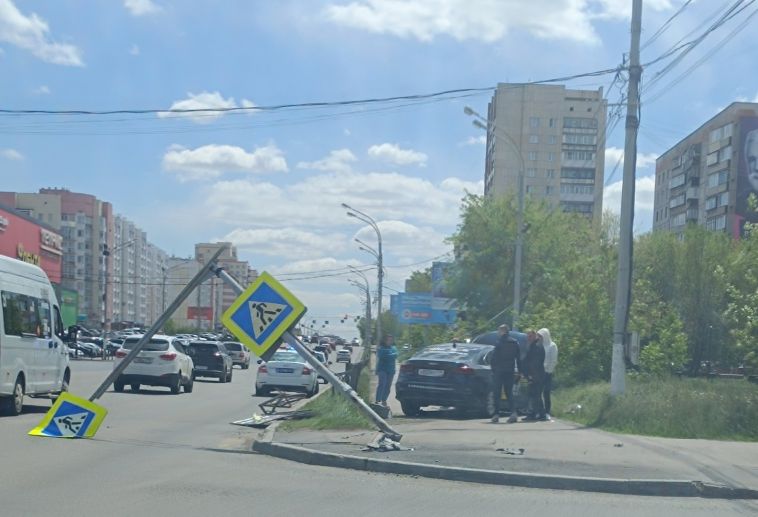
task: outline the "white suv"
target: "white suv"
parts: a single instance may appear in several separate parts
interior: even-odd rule
[[[179,394],[183,385],[185,393],[192,393],[194,381],[194,367],[192,359],[186,354],[183,346],[176,338],[162,335],[155,335],[150,340],[114,382],[114,390],[121,393],[126,385],[130,385],[132,391],[138,392],[141,384],[153,386],[164,386],[170,388],[172,393]],[[122,359],[123,360],[139,341],[142,336],[130,336],[124,342],[121,348],[115,352],[114,370]]]

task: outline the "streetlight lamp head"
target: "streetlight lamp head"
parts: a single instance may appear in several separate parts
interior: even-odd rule
[[[464,112],[465,114],[470,116],[474,114],[474,110],[470,107],[469,106],[465,106],[464,108]]]
[[[486,130],[488,129],[486,125],[480,121],[478,120],[473,120],[472,123],[474,126],[482,129]]]
[[[345,203],[341,203],[341,206],[346,209],[349,209],[350,208],[349,205],[348,205]]]

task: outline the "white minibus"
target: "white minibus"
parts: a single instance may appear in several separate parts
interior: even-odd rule
[[[67,390],[71,379],[68,351],[65,343],[67,335],[62,322],[59,305],[53,288],[45,272],[37,266],[0,255],[0,300],[3,308],[0,314],[0,411],[13,415],[21,413],[25,396],[57,398],[60,393]]]

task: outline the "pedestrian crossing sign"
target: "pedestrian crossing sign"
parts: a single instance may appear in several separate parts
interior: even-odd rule
[[[27,433],[32,436],[39,436],[63,438],[89,438],[93,437],[107,414],[106,409],[88,400],[78,397],[67,392],[63,392],[58,398],[39,425]]]
[[[278,341],[284,332],[291,328],[299,320],[306,310],[305,306],[290,292],[270,274],[263,272],[235,301],[223,315],[221,321],[240,341],[259,357],[263,357]]]

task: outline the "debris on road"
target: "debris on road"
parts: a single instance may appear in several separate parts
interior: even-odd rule
[[[313,412],[308,410],[300,410],[283,413],[263,415],[255,414],[252,417],[232,422],[230,423],[233,425],[237,425],[256,428],[267,428],[273,421],[288,420],[294,420],[308,418],[313,416]]]
[[[380,452],[399,451],[413,451],[413,448],[403,446],[399,443],[383,435],[379,439],[367,444],[368,445],[360,450],[365,451]]]
[[[526,449],[522,448],[497,448],[496,451],[501,452],[508,455],[520,456],[524,455]]]

